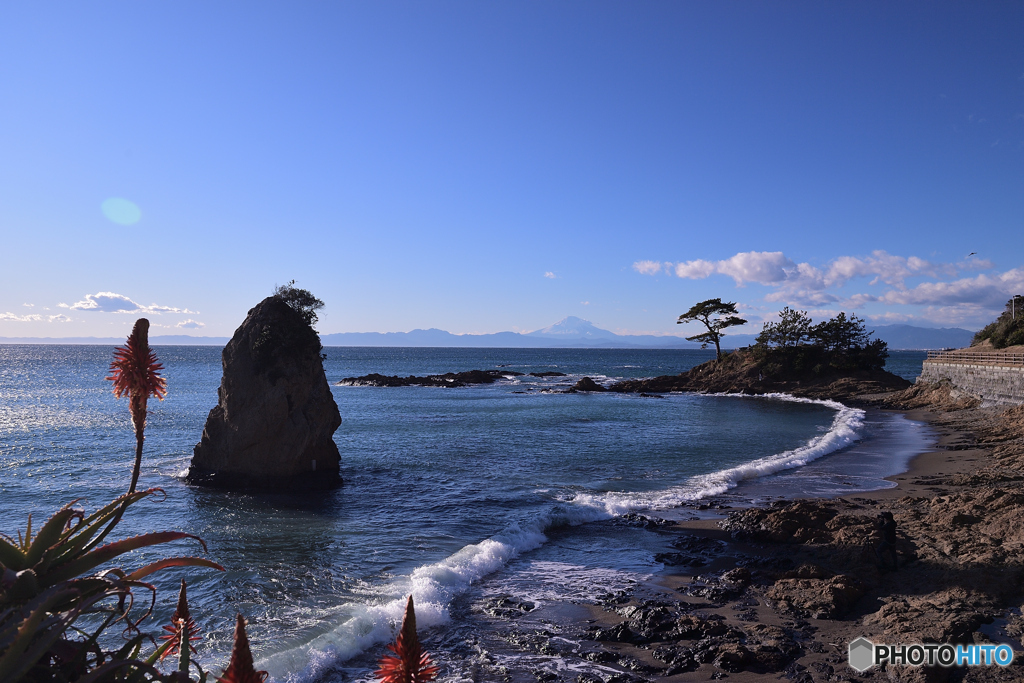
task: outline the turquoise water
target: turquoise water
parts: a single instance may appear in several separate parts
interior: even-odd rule
[[[455,389],[332,387],[344,422],[335,437],[342,454],[343,488],[317,495],[240,494],[187,487],[180,480],[216,395],[221,373],[219,347],[156,347],[168,380],[168,399],[151,403],[141,487],[163,487],[167,497],[140,503],[119,527],[122,537],[152,530],[179,529],[202,536],[210,546],[208,555],[229,571],[168,570],[158,577],[157,624],[169,618],[179,577],[188,575],[194,616],[209,636],[202,647],[207,662],[224,658],[236,610],[250,617],[255,654],[277,679],[308,679],[389,639],[404,594],[416,594],[420,624],[445,629],[451,624],[450,606],[469,586],[509,572],[510,561],[557,551],[547,544],[551,535],[593,537],[602,524],[632,510],[660,510],[782,476],[832,452],[838,454],[865,435],[864,412],[827,404],[771,398],[679,395],[656,399],[627,395],[559,393],[585,374],[601,382],[679,372],[711,357],[702,351],[620,350],[326,348],[328,381],[374,372],[405,375],[502,367],[519,372],[561,371],[568,378],[514,378],[486,386]],[[0,515],[3,533],[16,534],[29,510],[37,520],[77,497],[89,511],[127,489],[134,444],[126,401],[115,401],[104,378],[112,349],[100,346],[0,346]],[[184,541],[160,554],[197,554],[202,549]],[[159,556],[151,551],[134,553],[124,564],[136,567]],[[813,485],[830,487],[826,466]],[[654,562],[633,552],[630,562]],[[542,586],[544,576],[522,579]]]

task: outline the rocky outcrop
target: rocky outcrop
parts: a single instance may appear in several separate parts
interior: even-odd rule
[[[218,405],[210,411],[200,443],[196,445],[188,477],[190,483],[229,488],[291,489],[330,488],[340,484],[340,454],[332,436],[342,421],[324,372],[319,337],[298,312],[276,297],[269,297],[252,309],[222,353],[223,374]]]
[[[589,377],[583,377],[572,387],[564,393],[592,392],[604,392],[608,390]]]
[[[905,389],[912,385],[909,381],[883,370],[863,370],[841,371],[830,368],[817,368],[818,372],[810,369],[800,372],[781,372],[758,361],[750,354],[741,350],[731,353],[720,361],[712,360],[679,374],[621,381],[609,387],[609,391],[625,393],[650,393],[683,392],[756,394],[784,393],[807,398],[835,400],[845,402],[856,401],[860,398]]]
[[[502,379],[523,374],[518,372],[499,370],[472,370],[463,372],[436,375],[400,377],[396,376],[387,376],[375,373],[358,377],[351,377],[340,380],[336,384],[342,386],[366,386],[389,387],[424,386],[450,388],[478,384],[490,384]]]

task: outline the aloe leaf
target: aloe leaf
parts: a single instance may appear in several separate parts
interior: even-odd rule
[[[167,640],[154,651],[145,661],[148,665],[155,665],[164,652],[174,644],[174,640]]]
[[[86,518],[82,522],[69,532],[68,537],[74,536],[74,540],[58,547],[56,554],[48,558],[49,564],[55,564],[64,558],[76,555],[83,551],[91,550],[98,545],[117,523],[107,524],[113,520],[119,520],[118,512],[123,513],[123,509],[142,499],[162,490],[155,488],[121,496]],[[98,538],[92,539],[102,528],[102,532]]]
[[[0,538],[0,564],[7,568],[17,572],[25,569],[27,564],[25,556],[23,552],[17,545],[10,543],[4,538]]]
[[[185,538],[197,539],[206,548],[205,543],[197,536],[183,532],[169,531],[149,533],[108,544],[68,562],[49,572],[42,580],[43,584],[50,585],[87,573],[98,566],[120,555],[133,550]]]
[[[27,608],[31,610],[28,617],[21,621],[16,636],[0,658],[0,681],[15,681],[31,669],[50,647],[62,634],[67,625],[77,617],[77,613],[70,613],[61,618],[51,619],[44,630],[45,636],[33,642],[37,637],[44,620],[53,605],[67,598],[77,591],[69,590],[63,590],[45,594],[30,602]]]
[[[224,567],[217,563],[203,558],[193,557],[178,557],[174,558],[165,558],[138,569],[128,574],[126,578],[129,580],[139,580],[151,574],[168,567],[181,566],[202,566],[225,571]]]
[[[44,552],[58,542],[68,521],[76,515],[81,513],[71,508],[69,504],[54,514],[37,534],[25,554],[26,562],[29,567],[34,566],[42,557]]]

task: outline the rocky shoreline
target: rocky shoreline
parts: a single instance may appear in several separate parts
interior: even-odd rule
[[[621,683],[728,680],[853,681],[1024,681],[1024,656],[1020,652],[1024,623],[1020,613],[1024,576],[1024,408],[980,408],[974,401],[951,398],[948,385],[915,385],[904,391],[853,395],[853,402],[906,413],[912,419],[929,422],[940,436],[935,449],[915,457],[908,472],[891,478],[897,487],[847,498],[778,501],[768,506],[723,512],[709,520],[707,507],[687,521],[670,522],[639,514],[627,522],[651,529],[664,539],[664,551],[655,557],[666,569],[649,581],[604,597],[595,605],[573,605],[579,613],[564,627],[532,612],[534,606],[495,599],[471,608],[515,655],[516,665],[493,669],[481,661],[480,680],[549,681]],[[860,674],[847,665],[847,645],[861,635],[877,643],[1010,643],[1019,656],[1010,667],[874,667]],[[898,571],[883,569],[874,550],[880,541],[876,518],[882,510],[893,512],[898,525]],[[563,662],[556,667],[539,663],[553,658]],[[469,644],[453,644],[453,656]]]

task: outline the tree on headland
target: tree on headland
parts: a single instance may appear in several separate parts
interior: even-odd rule
[[[863,319],[841,312],[834,317],[814,325],[804,311],[796,311],[786,307],[780,313],[780,320],[776,323],[766,323],[752,350],[761,361],[764,375],[769,376],[784,372],[800,372],[811,370],[815,375],[832,370],[852,371],[882,369],[888,356],[886,341],[871,338],[873,332],[867,331]]]
[[[677,324],[692,322],[700,322],[706,327],[708,331],[686,338],[687,340],[700,342],[705,349],[710,342],[715,344],[717,357],[720,361],[722,357],[720,341],[724,334],[723,329],[733,326],[747,324],[746,320],[739,317],[735,302],[723,302],[719,297],[700,302],[691,307],[687,312],[679,316]]]
[[[811,320],[806,311],[791,310],[787,305],[780,313],[780,320],[776,323],[766,322],[761,333],[756,338],[756,344],[786,348],[801,345],[810,338]]]
[[[324,307],[324,302],[316,297],[308,290],[295,287],[295,279],[285,285],[277,286],[274,291],[274,296],[287,304],[299,313],[310,327],[314,326],[318,320],[318,316],[316,312]]]
[[[1007,301],[1004,311],[997,319],[978,332],[972,341],[972,346],[979,344],[986,340],[990,340],[994,348],[998,349],[1017,345],[1024,344],[1024,296],[1016,295]]]

